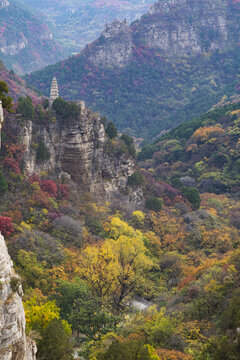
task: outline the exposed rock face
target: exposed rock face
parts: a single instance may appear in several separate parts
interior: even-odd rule
[[[89,50],[90,61],[91,60],[95,66],[123,66],[127,64],[132,58],[132,40],[131,29],[125,21],[116,20],[111,24],[106,27],[101,36],[93,45]],[[88,53],[88,48],[86,52]]]
[[[84,102],[77,102],[81,109],[79,116],[68,121],[52,123],[46,127],[33,125],[30,121],[24,129],[23,141],[26,146],[25,159],[25,164],[26,170],[30,173],[38,173],[44,171],[63,177],[71,178],[74,182],[78,184],[82,190],[91,192],[98,198],[110,199],[119,196],[119,192],[125,193],[127,189],[127,183],[128,177],[134,172],[135,164],[133,159],[128,154],[116,155],[107,150],[107,139],[103,125],[99,116],[95,115],[86,107]],[[31,146],[34,142],[42,140],[48,149],[50,154],[49,160],[42,164],[38,164],[36,158],[36,150]],[[141,195],[138,190],[134,197],[131,193],[132,199],[135,203],[141,200]]]
[[[147,14],[141,17],[142,18],[129,26],[123,21],[115,21],[105,29],[99,39],[86,48],[83,52],[95,66],[108,66],[121,67],[126,65],[133,59],[133,49],[141,47],[156,48],[162,51],[168,56],[194,55],[219,49],[224,49],[233,38],[239,37],[239,27],[237,15],[233,12],[231,0],[217,1],[219,0],[161,0],[153,5]]]
[[[135,27],[137,43],[138,42],[149,47],[155,47],[167,52],[170,55],[175,55],[179,56],[187,54],[195,54],[222,48],[226,45],[228,37],[226,3],[212,0],[213,1],[205,0],[201,1],[189,0],[165,0],[157,3],[152,6],[148,14],[139,21]]]
[[[22,50],[28,46],[28,42],[26,38],[23,34],[19,34],[19,39],[14,39],[12,43],[11,44],[7,44],[7,41],[2,40],[0,50],[4,55],[12,55],[10,56],[17,55]]]
[[[26,339],[25,332],[25,314],[21,298],[22,290],[21,285],[16,286],[16,291],[13,291],[10,283],[12,278],[17,278],[14,272],[12,262],[8,253],[4,239],[0,233],[0,360],[36,360],[36,346],[34,342]]]

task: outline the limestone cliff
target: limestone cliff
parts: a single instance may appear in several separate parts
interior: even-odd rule
[[[215,0],[203,0],[199,1],[193,0],[162,0],[155,3],[150,9],[148,13],[129,26],[123,21],[115,21],[106,27],[99,39],[86,48],[82,53],[96,66],[110,66],[121,67],[130,63],[133,58],[134,50],[140,47],[156,48],[163,51],[168,56],[173,56],[192,55],[226,48],[228,44],[239,38],[239,29],[238,12],[233,7],[234,3],[230,0],[219,1]]]
[[[0,235],[0,360],[36,360],[36,347],[35,343],[25,337],[25,315],[21,297],[22,295],[22,289],[20,284],[18,284],[18,279],[13,269],[13,265],[7,250],[4,238]]]
[[[30,173],[39,173],[44,170],[55,176],[62,177],[73,180],[79,186],[80,190],[89,191],[98,198],[107,199],[111,199],[115,197],[119,197],[120,193],[127,195],[127,185],[128,177],[134,172],[135,164],[134,159],[130,157],[127,153],[117,153],[109,149],[108,142],[104,127],[99,116],[95,114],[86,107],[84,102],[78,102],[79,109],[79,115],[72,119],[68,120],[64,119],[49,123],[47,126],[33,124],[29,121],[23,130],[22,142],[26,145],[25,158],[25,169]],[[49,152],[49,160],[42,163],[37,162],[37,153],[35,144],[41,141],[44,143]],[[130,194],[134,201],[141,201],[141,195],[138,189],[138,195]]]
[[[212,51],[218,49],[223,49],[226,45],[229,38],[229,34],[230,30],[228,20],[228,12],[227,1],[203,0],[204,1],[186,0],[164,0],[154,4],[146,16],[142,17],[140,21],[136,22],[133,26],[135,33],[135,41],[151,48],[155,47],[161,49],[169,55],[179,56],[189,54],[197,54],[206,51]],[[234,19],[231,19],[233,24]]]
[[[127,64],[132,58],[132,38],[131,29],[129,25],[124,21],[115,20],[111,25],[107,25],[100,38],[88,48],[86,48],[86,55],[95,66],[123,66]]]

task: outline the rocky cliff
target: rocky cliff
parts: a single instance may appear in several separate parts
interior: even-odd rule
[[[114,141],[109,145],[109,140],[106,135],[104,127],[99,116],[95,114],[86,107],[84,102],[81,101],[77,103],[79,107],[79,114],[75,117],[69,120],[57,118],[57,121],[49,123],[47,126],[37,125],[31,122],[27,123],[23,130],[22,140],[26,147],[25,156],[25,167],[29,174],[45,171],[60,178],[71,179],[79,186],[80,190],[89,191],[98,198],[109,199],[120,196],[120,193],[127,195],[127,185],[128,177],[134,172],[135,164],[134,160],[126,153],[118,153],[114,147]],[[44,162],[38,162],[36,148],[35,144],[40,142],[44,143],[49,154],[49,159]],[[130,195],[132,201],[141,201],[141,191],[136,193]]]
[[[90,60],[95,66],[123,66],[129,63],[132,58],[132,35],[130,26],[124,21],[115,20],[112,24],[108,25],[102,33],[101,37],[89,48],[87,46],[87,56]]]
[[[197,54],[206,51],[211,51],[224,48],[229,38],[229,29],[227,25],[227,1],[212,1],[178,0],[166,0],[160,1],[153,5],[148,13],[138,21],[132,25],[135,31],[135,42],[143,44],[151,48],[155,47],[167,52],[168,55],[180,56],[186,54]]]
[[[133,58],[134,49],[140,46],[145,46],[149,48],[156,48],[163,51],[169,56],[177,56],[199,54],[205,52],[213,51],[217,49],[224,49],[227,45],[228,41],[232,41],[236,34],[240,35],[239,30],[239,26],[237,14],[232,13],[231,1],[227,0],[223,1],[210,0],[195,1],[197,0],[161,0],[153,5],[150,9],[148,13],[129,26],[123,21],[115,21],[105,28],[100,38],[91,45],[90,49],[87,53],[89,59],[95,66],[123,66],[128,64]]]
[[[8,253],[4,239],[0,233],[0,360],[36,360],[36,344],[25,337],[25,315],[21,297],[22,295],[22,289],[19,280],[14,271],[12,262]]]

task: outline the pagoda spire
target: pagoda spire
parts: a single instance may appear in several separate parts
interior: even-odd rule
[[[59,96],[58,86],[57,81],[55,76],[52,81],[50,95],[50,105],[51,107],[55,99],[56,100]]]
[[[2,124],[4,120],[3,109],[2,105],[2,101],[0,99],[0,150],[1,148],[1,134]]]

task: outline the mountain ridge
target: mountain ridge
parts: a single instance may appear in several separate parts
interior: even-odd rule
[[[207,111],[225,95],[229,96],[234,92],[239,76],[239,60],[240,52],[238,44],[240,30],[239,25],[240,9],[238,3],[226,0],[222,3],[215,1],[173,1],[157,2],[147,14],[129,26],[126,22],[117,20],[106,27],[101,36],[78,54],[38,72],[31,74],[25,78],[46,94],[46,85],[54,75],[58,78],[61,94],[68,99],[82,99],[91,107],[114,121],[120,130],[127,131],[131,134],[150,138],[173,127],[179,123],[197,116],[202,106],[202,112]]]

